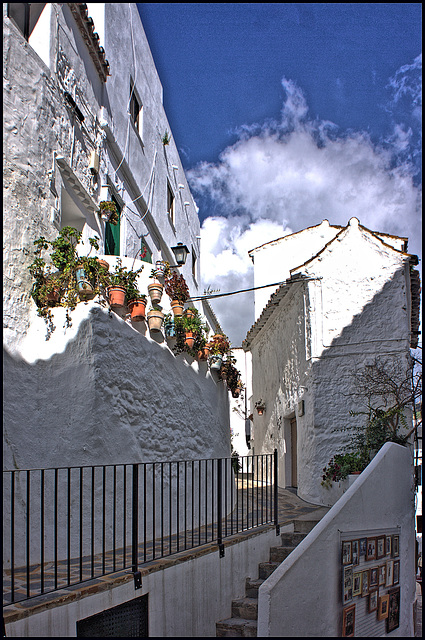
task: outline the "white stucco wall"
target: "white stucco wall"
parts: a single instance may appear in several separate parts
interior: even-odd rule
[[[350,417],[349,411],[359,411],[358,399],[353,398],[353,372],[373,362],[376,357],[388,358],[407,370],[409,361],[409,271],[408,257],[380,240],[352,219],[345,229],[316,256],[301,267],[292,269],[292,275],[305,277],[304,283],[294,282],[284,288],[277,306],[270,305],[268,319],[259,323],[252,333],[249,344],[253,361],[253,401],[263,398],[267,406],[263,416],[254,415],[254,453],[269,452],[276,446],[279,452],[279,485],[291,486],[291,435],[288,421],[294,416],[297,420],[298,495],[307,501],[327,505],[332,504],[329,492],[320,484],[324,467],[332,456],[343,448],[349,438],[343,428],[362,425],[362,417]],[[305,403],[300,411],[299,401]],[[320,234],[320,226],[313,228]]]
[[[254,286],[257,287],[285,280],[290,276],[291,269],[303,264],[321,250],[324,245],[335,237],[342,227],[332,226],[325,219],[321,224],[267,243],[249,252],[254,264]],[[274,290],[268,288],[255,291],[255,318],[257,319]]]
[[[400,529],[400,587],[401,591],[400,626],[390,634],[396,637],[413,637],[413,605],[415,598],[415,577],[414,494],[411,453],[409,449],[387,442],[369,466],[340,499],[290,555],[260,587],[259,594],[258,637],[341,637],[342,615],[341,534],[353,533],[353,539],[360,537],[358,533],[371,536],[396,528]],[[367,598],[355,597],[357,629],[355,636],[385,635],[385,621],[376,622],[376,613],[365,614]],[[389,588],[379,587],[380,596],[388,592]],[[368,632],[359,631],[361,621]]]
[[[149,637],[216,637],[216,623],[231,616],[232,599],[245,596],[245,581],[248,576],[255,578],[258,574],[258,563],[268,561],[270,547],[276,544],[276,530],[272,529],[237,544],[226,545],[224,558],[220,558],[217,548],[212,548],[211,552],[159,571],[142,575],[142,589],[135,591],[132,580],[123,585],[95,595],[77,599],[68,604],[52,608],[9,624],[6,619],[6,633],[8,637],[76,637],[76,622],[90,616],[142,595],[149,594]]]

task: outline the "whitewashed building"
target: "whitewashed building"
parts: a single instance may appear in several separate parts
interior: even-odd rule
[[[212,377],[206,363],[181,355],[175,358],[163,334],[150,334],[145,322],[132,323],[124,314],[116,314],[95,301],[80,303],[72,314],[72,327],[64,331],[64,308],[53,309],[56,330],[47,341],[44,324],[30,295],[32,279],[27,269],[34,256],[33,241],[42,235],[52,241],[67,224],[82,231],[81,256],[89,252],[88,238],[96,236],[100,239],[99,257],[106,257],[112,267],[120,257],[125,268],[144,268],[138,282],[145,294],[156,259],[175,264],[172,248],[181,242],[190,252],[182,269],[192,297],[200,296],[200,222],[162,103],[163,91],[135,3],[17,3],[4,5],[4,375],[4,460],[6,468],[28,468],[74,464],[107,464],[115,462],[225,456],[230,454],[228,393],[224,385]],[[120,223],[115,226],[101,220],[98,204],[113,199],[120,212]],[[195,302],[214,333],[218,322],[206,302]],[[162,303],[164,313],[170,311],[170,301],[164,292]]]
[[[349,411],[359,409],[353,396],[352,372],[374,362],[375,357],[389,357],[408,367],[411,347],[417,347],[419,311],[417,271],[412,268],[418,261],[417,257],[407,253],[407,239],[370,231],[352,217],[346,227],[333,226],[325,219],[321,224],[263,245],[249,253],[254,261],[255,287],[282,280],[281,284],[266,302],[265,289],[256,290],[256,321],[243,343],[244,350],[252,352],[252,379],[253,447],[256,454],[279,449],[279,478],[281,486],[297,488],[299,497],[316,504],[333,504],[334,500],[328,490],[321,486],[323,469],[331,457],[343,447],[348,439],[342,428],[357,425],[359,418],[350,418]],[[261,416],[254,406],[260,402],[265,407]]]

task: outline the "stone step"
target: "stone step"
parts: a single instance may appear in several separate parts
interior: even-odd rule
[[[296,545],[292,546],[271,547],[270,551],[270,562],[276,562],[280,563],[287,558],[294,549]]]
[[[264,562],[259,564],[259,578],[266,579],[270,576],[279,565],[281,563],[277,562]]]
[[[307,533],[282,533],[281,536],[281,542],[282,546],[296,546],[306,537]]]
[[[232,601],[232,617],[237,618],[253,620],[257,620],[258,614],[258,598],[245,597]]]
[[[257,637],[257,621],[253,620],[238,618],[230,618],[216,623],[216,637]]]
[[[308,534],[316,525],[319,521],[320,520],[295,520],[294,523],[294,533],[301,533]]]
[[[245,591],[246,597],[253,598],[258,598],[258,590],[261,585],[264,581],[264,579],[256,579],[246,578],[245,589]]]

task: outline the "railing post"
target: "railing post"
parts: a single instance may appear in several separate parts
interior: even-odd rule
[[[274,454],[274,512],[274,522],[276,529],[276,535],[280,534],[279,516],[278,511],[278,463],[277,450],[275,447]]]
[[[217,461],[217,525],[218,529],[217,530],[219,553],[220,557],[224,557],[225,553],[224,550],[224,546],[222,538],[222,460],[220,457]]]
[[[132,496],[132,571],[134,579],[135,590],[141,588],[141,574],[138,570],[138,497],[138,464],[133,464],[133,474],[132,481],[133,479]]]

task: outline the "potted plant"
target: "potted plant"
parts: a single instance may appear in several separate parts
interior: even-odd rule
[[[84,292],[87,288],[95,293],[99,291],[99,280],[101,276],[101,271],[95,258],[86,257],[80,258],[77,253],[76,248],[81,240],[81,232],[71,226],[65,226],[54,241],[49,241],[43,236],[34,241],[36,253],[33,263],[29,266],[29,270],[34,279],[31,294],[38,307],[38,315],[43,316],[48,325],[48,338],[54,329],[51,308],[58,305],[66,308],[66,327],[71,325],[70,311],[74,309],[79,301],[85,299]],[[84,282],[88,271],[89,278],[93,280],[94,287],[90,281],[90,287],[82,287],[79,275]],[[91,248],[98,247],[98,238],[89,238]],[[41,257],[44,251],[49,253],[50,262],[49,264]],[[82,270],[77,275],[78,267]],[[56,266],[56,272],[52,268]]]
[[[173,314],[169,313],[165,315],[164,320],[163,327],[164,325],[165,336],[170,339],[174,339],[177,338],[175,325],[174,318]]]
[[[329,489],[333,482],[338,482],[347,478],[348,474],[359,473],[365,469],[369,461],[365,459],[361,452],[355,451],[336,454],[332,457],[327,465],[323,470],[321,485]]]
[[[119,213],[115,204],[113,201],[101,201],[99,204],[99,210],[101,219],[112,224],[116,226],[119,222],[120,216],[119,218]]]
[[[122,266],[122,260],[118,258],[113,272],[109,274],[108,278],[109,282],[108,291],[109,302],[111,307],[124,307],[127,290],[130,292],[130,298],[132,295],[134,300],[139,294],[138,290],[135,284],[136,279],[143,269],[143,266],[136,271],[128,270]]]
[[[131,320],[136,321],[141,321],[145,319],[145,313],[147,301],[146,295],[141,293],[133,280],[132,279],[127,282],[126,291],[127,301],[130,313]]]
[[[223,361],[223,357],[225,353],[229,352],[230,348],[230,343],[227,337],[223,334],[215,334],[208,344],[210,351],[209,362],[211,370],[220,370]]]
[[[193,314],[189,316],[185,315],[179,316],[174,316],[174,323],[177,339],[174,351],[178,353],[185,351],[194,357],[198,356],[198,351],[202,350],[206,343],[206,337],[208,329],[206,322],[200,314],[195,308]]]
[[[171,301],[171,306],[175,316],[181,316],[183,313],[184,304],[189,298],[189,290],[183,275],[174,271],[168,273],[165,278],[165,290]]]
[[[149,330],[152,332],[157,332],[161,331],[165,315],[162,310],[163,309],[159,305],[155,305],[147,312],[147,318]]]

